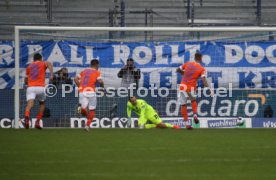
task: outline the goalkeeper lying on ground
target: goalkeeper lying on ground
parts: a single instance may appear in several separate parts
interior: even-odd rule
[[[131,97],[130,97],[128,102],[127,105],[128,125],[128,127],[130,127],[131,119],[131,111],[133,111],[139,116],[138,123],[139,128],[144,128],[148,129],[153,128],[168,128],[179,129],[180,127],[176,125],[174,125],[167,123],[163,123],[161,119],[151,105],[147,104],[147,102],[141,99],[137,99],[135,98],[137,97],[133,96]],[[147,123],[149,121],[153,124],[147,124]]]

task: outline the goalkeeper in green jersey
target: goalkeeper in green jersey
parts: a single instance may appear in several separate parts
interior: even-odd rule
[[[148,129],[153,128],[168,128],[179,129],[180,127],[176,125],[173,125],[169,123],[163,123],[161,118],[158,115],[151,105],[147,104],[147,102],[141,99],[137,99],[135,98],[137,97],[134,96],[130,97],[128,102],[127,105],[128,125],[128,127],[130,127],[131,121],[131,112],[133,111],[139,116],[138,123],[139,128],[144,128]],[[153,124],[147,124],[147,123],[149,121]]]

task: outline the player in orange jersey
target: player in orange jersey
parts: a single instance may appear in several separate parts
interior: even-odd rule
[[[181,73],[182,75],[182,79],[180,87],[180,92],[178,96],[180,105],[181,105],[181,110],[186,126],[187,129],[192,129],[192,127],[189,123],[188,119],[187,104],[186,106],[188,98],[191,101],[192,109],[194,115],[193,116],[194,121],[197,125],[199,122],[199,120],[197,116],[197,109],[196,94],[196,90],[197,82],[199,78],[202,78],[204,86],[205,87],[209,87],[206,77],[205,72],[205,68],[200,65],[202,61],[202,54],[196,52],[195,57],[195,61],[193,62],[189,62],[185,63],[178,68],[177,68],[176,72]],[[213,94],[212,92],[211,90],[211,94]]]
[[[36,97],[39,101],[39,109],[36,122],[35,123],[35,127],[39,129],[43,129],[40,125],[40,120],[42,119],[45,108],[45,104],[46,96],[44,91],[45,89],[45,81],[46,69],[48,68],[50,72],[50,81],[54,80],[53,79],[53,68],[51,63],[47,61],[42,61],[42,57],[40,53],[35,53],[33,58],[33,62],[29,64],[26,70],[26,74],[25,83],[28,86],[26,94],[27,98],[27,105],[25,109],[25,128],[28,129],[30,125],[30,112],[34,105],[34,104]]]
[[[86,131],[89,131],[90,125],[94,117],[97,103],[96,92],[95,87],[97,82],[99,83],[102,88],[104,88],[104,83],[102,79],[100,71],[98,71],[99,65],[99,61],[96,59],[92,59],[94,60],[91,60],[90,68],[87,68],[78,75],[76,76],[74,80],[77,86],[78,86],[79,94],[79,102],[81,106],[81,114],[87,117],[87,122],[85,128]],[[88,112],[87,110],[88,107]]]

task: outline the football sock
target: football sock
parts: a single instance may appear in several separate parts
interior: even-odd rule
[[[182,105],[182,113],[184,120],[184,121],[188,121],[188,114],[187,109],[187,105],[185,104],[186,105]]]
[[[91,123],[94,117],[95,113],[95,111],[94,110],[90,110],[89,112],[88,119],[86,125],[89,126],[90,126]]]
[[[191,101],[192,109],[193,113],[196,114],[197,114],[197,104],[196,100],[192,100],[194,101]]]
[[[28,117],[30,116],[30,111],[25,111],[25,116]]]
[[[38,114],[37,116],[37,120],[38,122],[41,118],[42,120],[43,114]]]
[[[87,110],[84,108],[81,109],[81,113],[83,116],[87,116]]]

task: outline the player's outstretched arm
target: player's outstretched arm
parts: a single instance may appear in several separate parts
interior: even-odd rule
[[[54,79],[53,72],[53,66],[51,62],[47,61],[46,64],[47,62],[47,66],[50,72],[50,80],[49,78],[50,82],[53,82],[53,77]]]
[[[178,67],[176,70],[176,72],[181,74],[181,75],[185,72],[183,70]]]
[[[210,90],[210,94],[213,98],[214,94],[213,89],[210,87],[206,77],[204,76],[203,75],[202,79],[204,87],[211,89]]]
[[[206,77],[204,77],[206,76],[202,77],[202,79],[204,87],[207,87],[208,89],[209,85]]]
[[[119,77],[117,78],[122,78],[125,71],[127,71],[128,68],[126,64],[123,68],[121,68],[117,75]]]
[[[102,79],[98,79],[97,81],[100,85],[100,88],[98,89],[101,93],[101,94],[103,97],[105,93],[104,84],[104,83]]]
[[[77,86],[78,88],[80,84],[80,80],[79,76],[76,76],[74,79],[74,81]]]
[[[131,114],[132,110],[129,104],[127,104],[127,116],[128,118],[127,127],[131,127]]]
[[[97,80],[100,85],[101,88],[104,88],[104,81],[101,79],[99,79]]]

